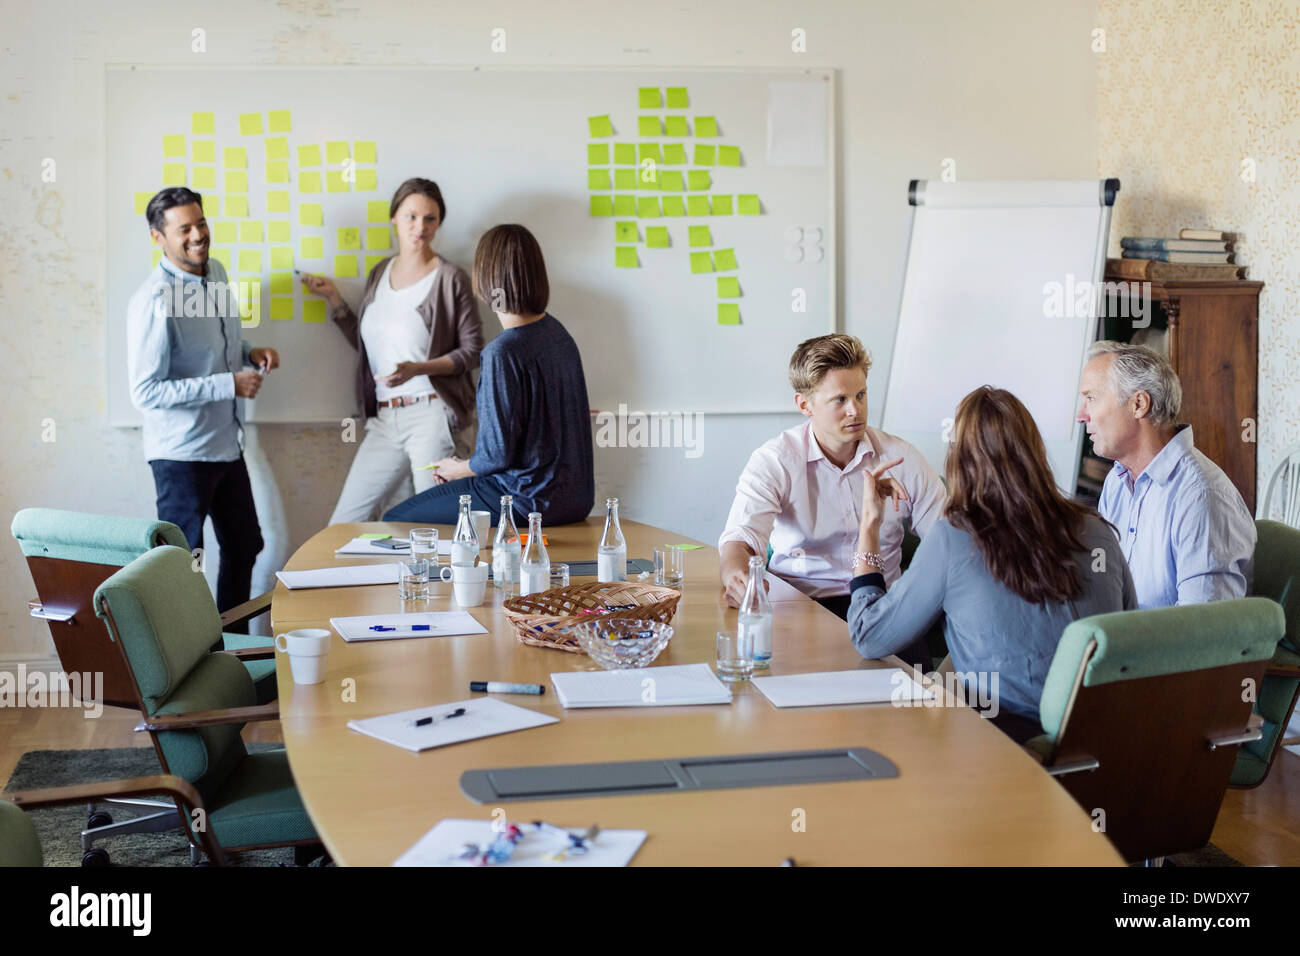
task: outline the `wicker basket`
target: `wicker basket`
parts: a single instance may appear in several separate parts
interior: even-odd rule
[[[504,612],[522,644],[557,649],[573,653],[584,653],[571,629],[575,625],[592,620],[596,616],[582,611],[601,610],[609,606],[632,605],[636,607],[607,612],[600,617],[661,621],[666,624],[671,622],[681,595],[680,591],[666,587],[627,582],[600,582],[574,585],[512,598],[504,602]]]

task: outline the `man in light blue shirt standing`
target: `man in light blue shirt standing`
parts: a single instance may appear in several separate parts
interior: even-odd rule
[[[219,260],[209,260],[209,231],[199,195],[183,187],[170,187],[153,196],[145,210],[154,242],[164,250],[158,265],[130,299],[127,320],[129,374],[132,402],[143,412],[143,448],[155,479],[158,518],[179,525],[192,548],[202,548],[204,521],[211,516],[221,552],[216,603],[223,611],[248,600],[253,566],[263,544],[242,449],[241,398],[255,397],[266,373],[280,364],[275,349],[255,348],[242,341],[239,301]]]
[[[1147,347],[1102,340],[1090,348],[1081,381],[1081,403],[1078,420],[1086,426],[1097,454],[1115,461],[1103,487],[1098,512],[1118,530],[1120,543],[1131,569],[1140,608],[1194,604],[1246,596],[1251,588],[1257,530],[1241,495],[1221,469],[1194,446],[1191,426],[1176,424],[1183,397],[1178,377],[1165,357]]]

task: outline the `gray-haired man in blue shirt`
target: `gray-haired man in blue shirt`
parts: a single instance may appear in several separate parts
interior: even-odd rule
[[[217,602],[222,611],[248,600],[253,566],[263,544],[242,449],[241,399],[256,396],[266,372],[280,365],[275,349],[255,348],[242,341],[239,302],[219,261],[209,259],[209,231],[199,195],[181,186],[158,192],[147,205],[146,214],[154,242],[164,251],[158,265],[129,300],[127,322],[129,373],[132,402],[143,412],[143,448],[155,479],[158,518],[179,525],[192,548],[202,548],[204,520],[211,516],[221,553]]]

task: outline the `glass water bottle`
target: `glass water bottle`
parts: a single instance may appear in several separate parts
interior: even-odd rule
[[[607,498],[606,503],[606,517],[603,533],[598,546],[598,581],[602,582],[627,581],[627,548],[618,517],[618,498]]]
[[[480,552],[480,543],[475,529],[471,512],[471,496],[467,494],[459,496],[459,516],[452,540],[451,561],[452,566],[475,566]]]
[[[527,545],[523,555],[520,570],[520,596],[550,590],[550,562],[543,539],[540,513],[532,512],[528,514],[529,528]]]
[[[513,517],[512,496],[503,494],[500,499],[500,510],[501,514],[493,546],[493,576],[495,587],[504,589],[505,597],[510,597],[518,588],[521,559],[521,543]]]
[[[742,632],[747,631],[752,635],[752,654],[755,668],[769,667],[772,654],[772,636],[773,612],[764,584],[764,558],[752,555],[749,560],[749,575],[745,593],[739,610],[738,623]]]

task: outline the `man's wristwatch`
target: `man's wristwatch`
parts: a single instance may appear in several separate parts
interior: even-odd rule
[[[883,574],[885,570],[885,566],[882,554],[878,552],[860,552],[853,555],[853,564],[863,563],[875,568]]]

